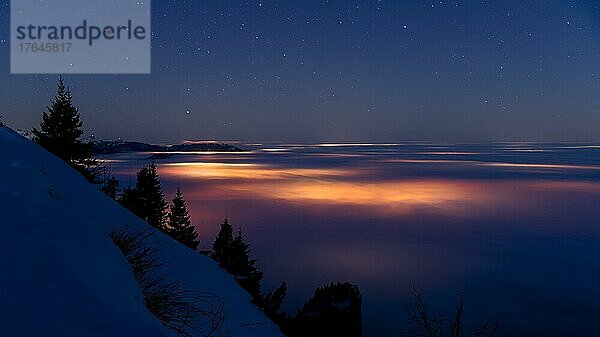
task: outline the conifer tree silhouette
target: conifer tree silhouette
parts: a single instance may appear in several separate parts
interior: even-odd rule
[[[263,297],[262,303],[262,307],[266,315],[274,321],[275,323],[280,324],[286,320],[287,316],[283,309],[283,302],[287,294],[287,283],[283,282],[279,287],[272,292]]]
[[[34,127],[32,131],[33,135],[33,140],[47,150],[65,161],[80,172],[90,181],[95,181],[94,174],[91,169],[96,164],[91,155],[91,144],[81,142],[83,131],[78,108],[73,105],[71,91],[65,85],[64,80],[61,75],[58,80],[57,91],[51,103],[42,114],[42,120],[39,129]]]
[[[197,250],[199,243],[197,233],[194,226],[192,225],[187,205],[180,188],[178,188],[175,196],[172,201],[170,211],[167,216],[167,230],[169,235],[176,240],[193,250]]]
[[[161,230],[165,231],[165,219],[167,212],[167,203],[165,200],[157,170],[156,163],[150,163],[148,166],[143,168],[138,172],[137,177],[136,189],[140,200],[139,210],[143,219],[151,225]]]
[[[124,189],[122,197],[120,201],[122,205],[128,209],[133,213],[149,224],[166,233],[167,231],[166,223],[167,209],[167,203],[165,200],[157,170],[156,163],[151,163],[139,170],[136,177],[136,184],[135,188],[128,188]]]
[[[330,337],[334,336],[355,337],[362,337],[362,322],[361,315],[362,298],[359,290],[356,286],[349,283],[333,283],[317,289],[312,297],[301,307],[296,316],[290,319],[282,328],[285,334],[291,337]]]
[[[252,295],[254,301],[259,305],[262,301],[263,297],[261,291],[261,285],[263,273],[258,270],[256,266],[257,260],[250,258],[250,249],[244,238],[241,230],[234,236],[233,228],[226,218],[213,244],[213,249],[211,255],[212,258],[219,262],[220,266],[233,276],[242,287]]]
[[[119,192],[119,182],[115,177],[111,177],[111,178],[103,182],[102,186],[101,187],[101,191],[103,192],[110,197],[115,200],[117,200],[117,196]]]
[[[250,257],[250,250],[249,246],[246,242],[241,230],[239,230],[233,241],[230,253],[231,257],[229,266],[227,266],[231,274],[235,275],[239,284],[251,294],[255,302],[260,302],[262,298],[261,288],[261,284],[263,277],[263,273],[256,268],[257,260]]]
[[[229,264],[229,258],[230,254],[229,252],[231,248],[234,238],[233,233],[233,228],[226,218],[221,225],[220,230],[213,244],[212,250],[210,256],[215,260],[223,267]]]

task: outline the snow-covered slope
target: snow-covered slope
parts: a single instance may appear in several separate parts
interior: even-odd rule
[[[145,229],[150,227],[90,185],[76,172],[67,165],[35,144],[8,128],[0,127],[0,336],[62,336],[108,337],[131,336],[176,336],[164,327],[145,308],[141,292],[133,276],[130,266],[105,232],[110,228],[119,228],[127,223]],[[164,271],[175,280],[186,281],[190,290],[211,293],[225,298],[228,309],[225,325],[233,337],[259,337],[282,336],[277,327],[267,319],[250,301],[250,296],[210,259],[187,249],[158,232],[156,237],[162,242],[164,258],[169,264]]]

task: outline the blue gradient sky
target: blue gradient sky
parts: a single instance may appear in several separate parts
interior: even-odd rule
[[[153,0],[152,75],[82,75],[66,77],[81,111],[87,130],[102,138],[124,138],[157,142],[174,142],[184,139],[228,139],[271,141],[390,141],[413,140],[479,141],[502,140],[563,141],[600,141],[600,8],[597,1],[337,1],[165,1]],[[56,76],[9,75],[9,0],[1,0],[0,7],[0,113],[14,127],[28,129],[39,122],[41,111],[51,97]]]

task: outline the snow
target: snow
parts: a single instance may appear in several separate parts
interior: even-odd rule
[[[107,235],[107,230],[129,224],[141,229],[149,229],[147,225],[88,183],[65,163],[7,127],[0,127],[0,336],[84,336],[88,337],[177,336],[163,325],[145,308],[141,292],[126,260]],[[168,264],[163,271],[175,280],[187,282],[188,290],[206,292],[225,298],[228,310],[224,327],[235,337],[259,337],[282,336],[277,327],[264,316],[251,302],[250,296],[211,259],[189,250],[158,231],[156,237],[164,248],[161,253]]]

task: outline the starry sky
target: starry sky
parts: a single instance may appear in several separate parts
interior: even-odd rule
[[[596,0],[411,1],[397,0],[313,0],[291,1],[276,0],[236,1],[152,0],[152,75],[66,75],[88,132],[102,138],[121,138],[153,142],[176,142],[189,139],[302,142],[343,141],[395,142],[407,140],[466,141],[600,141],[600,2]],[[9,75],[9,0],[0,0],[0,113],[12,127],[26,129],[39,123],[41,112],[51,97],[56,81],[56,75]]]

